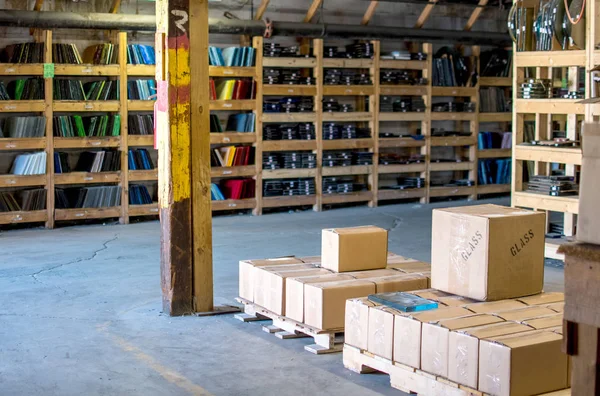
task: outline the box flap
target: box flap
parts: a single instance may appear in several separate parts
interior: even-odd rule
[[[292,280],[303,284],[308,283],[317,283],[334,281],[351,280],[355,278],[342,274],[330,273],[328,274],[320,275],[316,275],[302,276],[301,274],[298,276],[287,276],[287,281]]]
[[[467,305],[466,308],[476,313],[494,313],[522,308],[526,308],[526,305],[516,300],[499,300],[501,301],[486,302],[471,304]]]
[[[445,305],[450,307],[459,306],[464,306],[475,303],[476,301],[472,299],[464,297],[458,296],[449,296],[445,297],[438,297],[437,301]]]
[[[539,344],[553,341],[562,340],[562,336],[553,332],[547,331],[534,331],[532,332],[527,332],[489,338],[489,340],[502,345],[512,348],[516,348]]]
[[[491,204],[485,204],[483,205],[478,205],[458,207],[433,209],[436,211],[446,212],[454,214],[488,218],[508,216],[529,215],[537,215],[539,212]]]
[[[400,274],[399,272],[393,269],[375,269],[377,270],[355,271],[349,272],[345,272],[346,275],[349,275],[357,279],[372,278],[390,276],[395,276]]]
[[[293,271],[305,269],[317,269],[321,267],[310,264],[300,263],[302,264],[297,264],[275,265],[259,266],[255,266],[257,269],[269,272],[274,272]]]
[[[352,227],[340,228],[335,228],[322,231],[327,231],[335,233],[341,235],[345,235],[358,234],[367,233],[382,232],[387,234],[387,230],[373,225],[369,225],[365,226]]]
[[[526,325],[510,321],[505,321],[497,323],[481,326],[460,329],[458,332],[470,335],[479,339],[508,335],[517,333],[534,330],[534,329]]]
[[[430,322],[448,318],[456,318],[465,316],[472,315],[472,312],[464,308],[460,307],[440,307],[440,308],[433,310],[417,313],[410,315],[410,317],[419,321],[424,322]]]
[[[520,322],[525,320],[543,316],[551,315],[555,314],[555,312],[546,307],[540,306],[527,306],[529,307],[516,310],[514,310],[494,313],[498,316],[506,320],[510,320]]]
[[[427,299],[438,301],[439,298],[443,297],[454,296],[450,294],[436,289],[422,289],[424,290],[419,290],[413,291],[410,293],[421,297]]]
[[[299,259],[295,257],[279,257],[281,258],[262,259],[258,259],[248,260],[246,261],[255,266],[265,266],[278,265],[297,264],[301,264],[304,262]]]
[[[543,293],[517,299],[527,305],[537,305],[555,303],[560,302],[564,302],[564,293],[560,292],[553,292],[547,293],[543,292]]]
[[[436,324],[442,327],[446,328],[450,330],[455,330],[459,329],[492,324],[502,322],[504,320],[496,316],[484,314],[476,314],[459,318],[443,319],[438,321]]]
[[[345,280],[329,282],[313,283],[309,286],[322,289],[340,289],[349,287],[369,285],[375,286],[373,282],[356,279],[350,280]]]
[[[600,123],[584,123],[582,129],[582,142],[583,158],[600,158]]]
[[[349,299],[346,301],[350,302],[364,305],[370,307],[375,307],[381,305],[368,299],[368,297],[362,297],[360,298],[355,298]]]
[[[563,315],[561,314],[552,315],[543,317],[541,317],[527,320],[522,322],[524,324],[532,327],[536,329],[543,329],[561,326],[563,321]]]
[[[556,312],[563,313],[565,304],[564,302],[557,302],[559,303],[555,303],[546,305],[547,308],[551,309]]]

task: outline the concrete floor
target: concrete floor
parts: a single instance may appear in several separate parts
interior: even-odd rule
[[[39,229],[0,233],[0,395],[276,395],[397,395],[402,393],[389,387],[389,376],[375,374],[357,375],[343,368],[341,354],[316,356],[304,351],[308,339],[280,340],[262,331],[258,323],[242,323],[230,316],[173,318],[162,314],[159,280],[159,223],[147,222],[127,226],[109,225],[70,227],[50,231]],[[315,255],[320,253],[320,229],[328,227],[373,224],[389,229],[390,251],[427,261],[430,257],[430,212],[433,207],[456,206],[465,202],[424,206],[412,204],[389,206],[373,209],[362,207],[318,213],[309,212],[266,215],[261,217],[239,216],[214,218],[215,303],[233,303],[237,293],[237,263],[239,259],[273,257],[287,255]],[[562,290],[562,269],[546,267],[546,291]],[[507,198],[487,201],[508,205]]]

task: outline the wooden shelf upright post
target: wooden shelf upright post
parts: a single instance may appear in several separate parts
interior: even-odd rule
[[[46,183],[46,209],[47,213],[46,228],[50,229],[54,228],[54,209],[55,203],[54,180],[54,153],[53,130],[53,77],[44,78],[45,109],[44,114],[46,118],[46,145],[47,165],[46,174],[47,178]],[[47,30],[44,35],[45,52],[44,53],[44,63],[53,64],[52,53],[52,31]]]

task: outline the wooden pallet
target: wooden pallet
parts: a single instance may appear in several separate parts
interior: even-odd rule
[[[244,305],[244,313],[233,315],[237,319],[246,322],[273,320],[271,325],[262,325],[263,331],[273,334],[278,338],[283,339],[305,338],[312,337],[315,343],[304,347],[306,351],[316,354],[325,354],[341,352],[343,348],[343,329],[323,330],[304,324],[284,316],[279,315],[273,312],[242,298],[235,299]]]
[[[490,396],[479,391],[458,384],[441,377],[436,376],[408,366],[385,359],[355,347],[345,344],[343,348],[343,363],[346,368],[352,371],[360,374],[376,372],[381,372],[389,375],[391,386],[406,393],[428,396]],[[570,388],[545,394],[539,396],[571,396]]]

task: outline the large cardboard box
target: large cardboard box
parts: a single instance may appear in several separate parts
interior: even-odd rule
[[[524,210],[494,205],[480,205],[433,210],[432,241],[432,267],[431,284],[433,288],[482,301],[490,301],[530,295],[541,292],[543,286],[545,234],[545,213]]]
[[[539,305],[555,303],[560,302],[564,302],[564,293],[560,292],[550,292],[548,293],[544,292],[542,293],[517,299],[527,305]]]
[[[598,213],[598,202],[600,202],[600,184],[596,181],[600,172],[600,124],[596,123],[585,123],[583,127],[582,136],[582,155],[583,153],[581,172],[579,187],[579,209],[577,229],[577,241],[595,244],[600,244],[600,223]]]
[[[457,383],[476,389],[478,385],[479,345],[481,339],[519,333],[533,330],[531,327],[514,322],[503,322],[477,327],[465,328],[455,331],[449,332],[448,351],[448,379]]]
[[[345,320],[345,304],[347,299],[362,297],[375,293],[375,285],[373,282],[360,280],[353,280],[308,284],[304,284],[305,304],[305,323],[310,326],[323,330],[330,330],[343,328]]]
[[[344,272],[377,269],[381,269],[386,267],[388,254],[387,250],[388,242],[388,234],[387,230],[373,226],[327,229],[322,230],[322,267],[329,269],[335,272]]]
[[[476,303],[465,306],[472,311],[478,313],[495,313],[512,310],[519,309],[528,307],[523,303],[516,300],[503,300],[499,301],[490,302],[482,303]]]
[[[366,296],[362,298],[348,299],[346,302],[344,331],[344,342],[362,350],[367,350],[368,346],[369,308],[377,306],[378,304],[369,300]]]
[[[422,326],[421,370],[444,377],[448,377],[449,349],[449,336],[450,332],[459,329],[486,325],[503,322],[501,318],[491,315],[483,314],[475,314],[475,315],[459,318],[441,320],[436,322],[424,323]]]
[[[282,269],[272,270],[271,267],[254,267],[255,272],[254,276],[256,280],[255,299],[255,303],[279,315],[285,315],[285,299],[286,295],[285,290],[285,279],[288,277],[296,277],[322,275],[331,274],[331,272],[325,269],[312,267],[295,269]]]
[[[550,309],[542,306],[528,306],[525,308],[494,313],[505,320],[510,321],[521,322],[530,319],[551,315],[555,315],[556,313]]]
[[[404,316],[394,316],[394,322],[393,353],[394,361],[419,369],[421,368],[421,334],[422,324],[443,319],[461,317],[471,315],[473,312],[461,307],[444,307],[436,309]]]
[[[561,351],[562,336],[552,332],[540,331],[529,332],[497,337],[480,341],[479,364],[479,391],[499,396],[522,396],[535,395],[567,388],[568,359],[566,354]]]
[[[560,314],[553,315],[530,319],[522,322],[522,323],[531,327],[537,330],[541,329],[545,329],[557,327],[562,325],[563,320],[563,316],[564,315]]]
[[[285,289],[286,296],[285,301],[285,315],[290,318],[299,322],[304,322],[304,285],[308,283],[317,283],[355,279],[349,275],[330,273],[328,274],[322,275],[295,277],[287,277],[285,281],[286,284]]]
[[[397,315],[405,315],[401,312],[392,308],[379,305],[379,306],[369,308],[368,333],[368,351],[376,355],[392,361],[393,356],[394,318]]]
[[[376,286],[376,293],[395,292],[402,292],[420,289],[427,286],[428,280],[425,276],[419,275],[399,274],[394,276],[377,277],[373,278],[363,278],[363,280],[374,282]]]
[[[254,289],[255,281],[253,275],[253,271],[254,267],[272,266],[290,264],[300,264],[304,263],[300,259],[293,257],[283,257],[281,258],[254,260],[241,260],[239,263],[239,295],[240,297],[253,302],[254,300]]]

